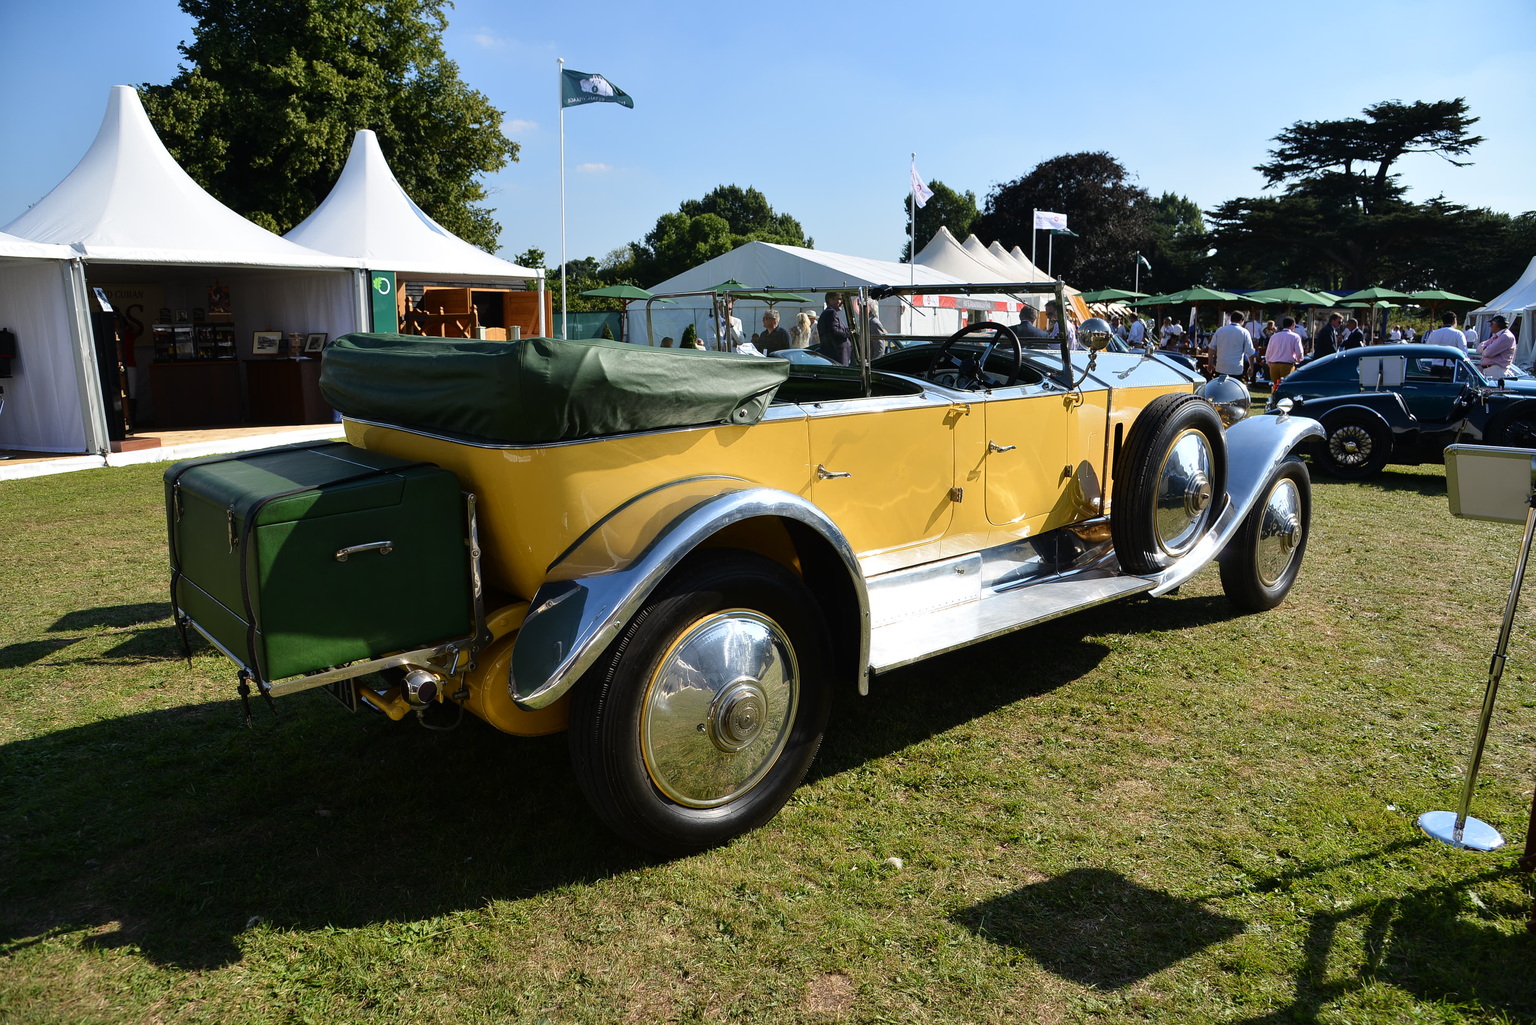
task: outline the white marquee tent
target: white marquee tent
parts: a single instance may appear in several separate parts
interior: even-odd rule
[[[0,378],[4,404],[0,409],[0,448],[65,453],[85,452],[89,446],[85,424],[100,417],[100,398],[93,379],[85,371],[90,364],[88,343],[84,280],[79,261],[70,247],[34,242],[0,232],[0,327],[14,332],[18,343],[11,378]]]
[[[1512,330],[1517,330],[1516,366],[1529,370],[1536,359],[1536,313],[1536,258],[1533,258],[1524,273],[1510,288],[1482,306],[1472,311],[1468,318],[1474,323],[1480,339],[1490,335],[1489,320],[1495,314],[1503,315]],[[1518,317],[1519,321],[1518,330],[1515,323]]]
[[[1003,279],[959,276],[918,262],[913,265],[804,248],[753,241],[649,288],[658,293],[705,290],[732,279],[750,288],[802,288],[921,284],[944,285]],[[952,333],[965,323],[963,311],[982,308],[1008,322],[1016,321],[1019,302],[1000,296],[933,296],[912,297],[912,305],[891,297],[880,304],[880,321],[889,333],[931,335]],[[708,297],[681,298],[673,305],[656,303],[651,306],[652,327],[657,343],[665,335],[679,340],[684,326],[691,322],[702,337],[713,308]],[[765,303],[738,300],[734,310],[748,336],[760,330]],[[643,343],[647,338],[646,311],[644,303],[632,303],[629,312],[629,337]],[[778,304],[783,326],[788,330],[800,309],[819,312],[825,303],[818,294],[809,304]]]
[[[172,158],[155,133],[133,87],[114,86],[96,138],[75,168],[38,203],[4,227],[5,231],[31,241],[64,245],[84,261],[88,284],[139,285],[139,292],[159,299],[124,312],[147,327],[162,306],[181,309],[205,306],[205,290],[217,281],[230,287],[243,357],[249,355],[251,333],[257,329],[343,333],[366,323],[366,292],[359,260],[314,251],[286,240],[241,217],[206,193]],[[96,452],[106,449],[104,417],[99,406],[85,410],[85,448]],[[152,354],[152,340],[145,329],[129,358],[145,365]],[[74,324],[83,334],[77,351],[89,356],[89,323]],[[43,447],[62,452],[61,433]],[[71,329],[55,319],[50,330],[59,335]],[[95,375],[94,361],[84,371]]]
[[[543,270],[525,268],[495,257],[449,232],[420,209],[400,187],[381,150],[373,130],[358,130],[344,169],[330,193],[314,212],[285,236],[287,240],[321,252],[355,259],[368,268],[383,269],[444,282],[457,281],[504,284],[537,280],[542,291]]]

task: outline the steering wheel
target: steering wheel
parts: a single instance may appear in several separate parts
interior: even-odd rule
[[[995,322],[986,321],[968,325],[953,334],[935,351],[924,376],[928,379],[940,384],[941,365],[946,363],[953,368],[953,386],[967,390],[977,390],[985,385],[984,370],[985,364],[1000,340],[1012,347],[1012,368],[1003,387],[1014,385],[1020,376],[1022,365],[1022,348],[1017,336],[1009,326]],[[954,344],[969,335],[988,330],[994,331],[997,337],[988,342],[979,356],[967,356],[961,359],[948,355]]]

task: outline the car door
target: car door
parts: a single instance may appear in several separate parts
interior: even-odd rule
[[[852,545],[867,575],[902,568],[939,557],[940,544],[953,518],[955,466],[955,426],[961,413],[940,391],[916,396],[867,397],[807,404],[813,501],[834,520]]]
[[[1033,536],[1078,518],[1073,488],[1074,466],[1069,447],[1072,426],[1083,400],[1081,392],[1068,392],[1051,382],[994,389],[983,403],[986,428],[986,448],[981,452],[987,521],[998,527],[1015,526],[1023,536]]]
[[[1403,382],[1399,390],[1408,409],[1417,420],[1433,423],[1444,423],[1459,413],[1458,401],[1466,387],[1466,379],[1459,374],[1456,362],[1450,360],[1410,357],[1407,361]]]

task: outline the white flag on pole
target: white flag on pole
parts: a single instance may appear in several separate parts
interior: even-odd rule
[[[1067,227],[1067,216],[1064,214],[1046,211],[1034,210],[1034,229],[1039,230],[1066,231]]]
[[[925,184],[916,167],[914,157],[911,164],[911,186],[916,206],[921,209],[934,194]]]

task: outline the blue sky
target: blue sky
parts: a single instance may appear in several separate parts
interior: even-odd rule
[[[486,180],[502,229],[503,256],[537,245],[556,263],[560,253],[558,66],[603,74],[635,98],[635,109],[592,103],[566,112],[567,249],[570,257],[598,256],[644,235],[661,215],[721,184],[755,185],[778,211],[796,215],[818,248],[896,260],[907,230],[902,204],[912,151],[922,174],[979,197],[1051,156],[1082,150],[1108,150],[1150,191],[1187,194],[1204,208],[1262,188],[1256,172],[1275,134],[1294,121],[1354,116],[1373,101],[1466,98],[1487,141],[1473,152],[1474,166],[1458,169],[1433,156],[1410,156],[1399,166],[1411,193],[1514,213],[1536,208],[1536,113],[1530,76],[1536,65],[1536,5],[1529,0],[1465,0],[1461,4],[1300,0],[1288,4],[1080,2],[1057,3],[780,2],[758,8],[710,3],[521,4],[458,0],[444,42],[463,79],[505,112],[507,135],[522,144],[521,160]],[[8,54],[3,88],[11,146],[0,170],[0,225],[16,217],[70,171],[96,134],[110,85],[169,82],[192,23],[170,0],[54,3],[0,0]]]

